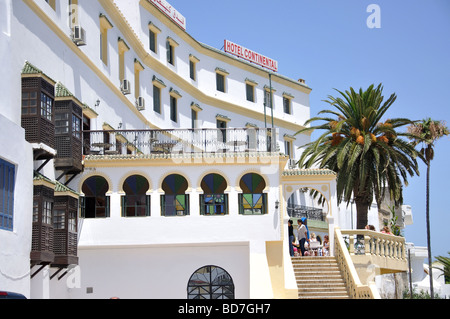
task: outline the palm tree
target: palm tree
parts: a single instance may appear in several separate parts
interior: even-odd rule
[[[327,102],[337,110],[324,110],[318,113],[329,115],[324,117],[314,117],[305,122],[305,126],[316,121],[323,121],[319,125],[308,127],[301,130],[295,134],[316,130],[324,130],[323,134],[319,136],[317,140],[306,144],[298,165],[304,168],[318,167],[331,169],[337,173],[336,185],[338,203],[344,202],[348,204],[354,199],[357,211],[357,229],[363,229],[367,224],[367,216],[368,210],[375,196],[376,202],[380,205],[386,190],[396,206],[402,204],[402,180],[407,186],[407,175],[419,174],[416,160],[417,152],[412,145],[399,137],[409,135],[397,131],[399,127],[414,123],[408,119],[400,118],[382,121],[383,116],[396,99],[396,95],[392,94],[384,103],[382,84],[375,87],[371,85],[364,92],[361,88],[358,93],[352,88],[348,91],[343,92],[336,90],[342,97],[336,97],[329,96]]]
[[[429,118],[413,124],[408,127],[408,131],[412,137],[414,146],[420,143],[423,144],[420,151],[421,157],[427,166],[426,185],[426,219],[427,237],[428,259],[429,266],[431,270],[431,245],[430,232],[429,209],[430,175],[430,166],[434,156],[434,144],[437,140],[445,135],[449,135],[449,131],[444,121],[436,121]],[[433,289],[433,283],[432,272],[430,269],[430,292],[431,298],[434,298]]]

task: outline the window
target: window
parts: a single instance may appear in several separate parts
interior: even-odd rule
[[[165,178],[162,184],[162,188],[165,193],[164,195],[161,195],[161,216],[184,216],[189,215],[189,197],[186,193],[188,186],[187,180],[182,176],[178,174],[172,174]]]
[[[153,85],[153,110],[158,113],[161,114],[161,89],[155,85]]]
[[[142,176],[138,175],[134,175],[127,178],[124,183],[123,188],[126,195],[122,197],[122,217],[141,217],[150,216],[150,196],[146,194],[149,189],[149,184],[147,179]]]
[[[170,119],[175,122],[177,122],[177,100],[174,96],[170,96]]]
[[[216,89],[221,92],[225,92],[225,76],[222,74],[216,73]]]
[[[198,113],[195,109],[191,109],[191,123],[192,129],[198,128],[197,127],[197,123],[196,125],[198,118]]]
[[[166,86],[162,80],[157,78],[154,74],[152,81],[153,85],[153,110],[158,113],[161,114],[161,89],[167,88],[166,87]]]
[[[174,122],[178,122],[178,99],[182,97],[180,93],[176,90],[172,88],[170,90],[170,119]]]
[[[226,143],[227,139],[226,131],[227,125],[227,121],[226,121],[220,119],[216,119],[216,124],[218,129],[219,129],[218,133],[220,133],[218,137],[218,141],[222,141],[222,142]]]
[[[216,87],[217,91],[224,92],[225,94],[226,90],[226,77],[230,74],[225,70],[220,68],[216,68]]]
[[[283,93],[283,107],[284,113],[288,114],[292,114],[292,108],[291,104],[292,104],[291,100],[294,98],[291,94],[287,93]]]
[[[247,78],[245,79],[246,89],[246,97],[247,101],[254,102],[256,101],[255,92],[255,87],[259,84],[255,81]]]
[[[118,45],[119,65],[119,80],[121,84],[123,80],[126,79],[125,74],[125,53],[130,50],[129,46],[127,44],[123,39],[119,38],[118,41]]]
[[[72,132],[73,136],[79,139],[81,138],[81,119],[77,116],[74,114],[72,114]]]
[[[273,91],[271,92],[270,93],[270,89],[265,88],[264,93],[264,103],[266,107],[272,108],[273,102]]]
[[[198,118],[198,113],[203,110],[199,105],[193,102],[191,104],[191,121],[192,129],[198,128],[199,127]]]
[[[196,65],[200,60],[196,57],[194,55],[190,54],[189,59],[190,74],[190,78],[195,81],[196,81],[197,76]]]
[[[188,299],[235,299],[235,287],[231,276],[222,268],[215,266],[206,266],[196,270],[189,280],[187,290],[187,295]]]
[[[254,96],[254,86],[247,83],[246,84],[246,95],[247,101],[249,101],[254,102],[255,101]]]
[[[152,52],[157,53],[157,36],[161,31],[160,29],[155,26],[151,21],[149,24],[149,47]]]
[[[263,193],[264,189],[266,188],[266,184],[264,180],[260,175],[254,173],[250,173],[243,176],[240,181],[240,187],[243,193],[239,195],[239,213],[245,215],[260,215],[267,214],[267,194]]]
[[[292,144],[290,140],[285,140],[285,154],[291,158],[292,154]]]
[[[189,61],[190,65],[189,63],[190,69],[190,78],[195,81],[196,79],[195,67],[195,63],[193,61]]]
[[[283,102],[284,112],[287,114],[291,114],[291,103],[290,99],[289,99],[285,97],[283,97]]]
[[[135,81],[135,97],[137,100],[140,96],[140,71],[141,73],[144,69],[143,65],[136,59],[135,59],[134,63]]]
[[[113,26],[105,15],[101,14],[100,15],[100,58],[105,65],[108,65],[108,54],[107,50],[108,46],[108,30],[112,28],[113,28]]]
[[[15,166],[12,164],[0,158],[0,229],[11,231],[13,230],[14,199],[15,177]]]
[[[55,116],[55,134],[65,134],[69,133],[69,114],[67,113],[56,113]]]
[[[109,189],[109,186],[107,182],[103,177],[98,176],[94,176],[89,178],[83,183],[82,188],[82,192],[86,195],[83,197],[81,197],[81,216],[85,218],[105,218],[110,216],[109,196],[105,196]]]
[[[36,115],[37,113],[37,92],[23,92],[22,95],[22,115]]]
[[[155,53],[156,53],[156,40],[157,38],[156,33],[151,30],[149,32],[149,42],[150,42],[149,46],[151,51]]]
[[[204,193],[200,195],[200,205],[201,215],[228,215],[228,194],[224,194],[225,189],[227,188],[227,184],[225,180],[222,176],[213,173],[208,175],[204,177],[201,183],[201,187]]]
[[[46,94],[41,92],[41,117],[46,119],[51,122],[52,122],[53,101],[53,99],[49,96]]]
[[[65,216],[66,210],[56,209],[54,210],[53,219],[53,225],[54,229],[64,229],[66,228],[65,221]]]
[[[174,47],[169,43],[168,42],[167,48],[168,52],[167,55],[167,59],[170,64],[174,65],[175,61],[174,60]]]
[[[175,65],[175,49],[179,44],[173,39],[169,37],[167,37],[166,45],[167,55],[167,60],[171,65]]]

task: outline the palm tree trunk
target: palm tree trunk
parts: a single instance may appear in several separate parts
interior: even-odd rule
[[[432,273],[431,240],[430,235],[430,229],[429,208],[429,203],[430,181],[430,161],[428,158],[427,162],[427,166],[426,187],[426,221],[427,235],[427,239],[428,261],[429,267],[430,289],[430,293],[431,299],[434,299],[433,278]]]
[[[368,211],[370,204],[366,203],[368,201],[363,198],[359,197],[355,197],[355,201],[357,213],[357,229],[364,229],[368,222]]]

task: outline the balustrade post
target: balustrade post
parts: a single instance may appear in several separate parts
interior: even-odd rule
[[[365,251],[365,255],[371,255],[372,253],[372,248],[370,243],[371,239],[371,237],[367,235],[365,235],[364,238]]]
[[[349,235],[349,251],[350,255],[354,255],[354,250],[355,252],[354,245],[354,235]]]

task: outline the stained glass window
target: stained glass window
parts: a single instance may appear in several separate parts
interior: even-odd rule
[[[172,174],[165,178],[162,185],[162,189],[164,190],[165,194],[161,196],[161,204],[162,216],[182,216],[189,215],[189,195],[185,194],[188,187],[187,180],[183,176],[176,174]]]
[[[146,178],[142,176],[138,175],[134,175],[127,178],[124,183],[123,188],[126,194],[125,196],[122,196],[122,217],[139,217],[150,216],[150,196],[146,194],[149,189],[149,184]]]
[[[240,183],[240,187],[244,193],[239,194],[239,213],[246,215],[259,215],[267,213],[267,194],[263,193],[264,189],[266,188],[266,184],[264,180],[260,175],[253,173],[245,174],[241,179]]]
[[[233,281],[228,272],[221,268],[216,266],[206,266],[197,270],[191,277],[189,281],[187,290],[188,294],[188,299],[234,299],[235,295],[234,290],[235,290]]]
[[[209,174],[202,179],[201,186],[204,194],[200,195],[200,207],[202,215],[224,215],[228,214],[228,194],[224,194],[225,189],[227,188],[227,184],[224,178],[217,174]]]

